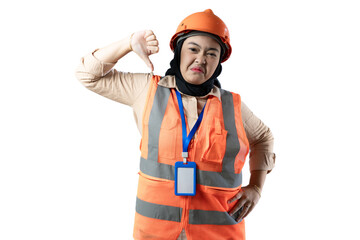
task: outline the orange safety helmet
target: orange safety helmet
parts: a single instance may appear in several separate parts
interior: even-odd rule
[[[230,37],[228,29],[223,21],[219,17],[215,15],[211,9],[208,9],[203,12],[198,12],[190,15],[183,20],[178,27],[170,42],[170,48],[174,51],[178,38],[183,35],[191,31],[200,31],[210,33],[219,37],[224,44],[226,48],[223,56],[221,62],[224,62],[230,57],[232,50],[230,43]]]

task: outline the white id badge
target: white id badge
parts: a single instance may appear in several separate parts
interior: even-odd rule
[[[196,163],[194,162],[187,162],[187,165],[182,162],[176,162],[175,165],[175,195],[180,196],[195,196],[196,192]]]

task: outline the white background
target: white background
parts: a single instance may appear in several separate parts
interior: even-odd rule
[[[132,234],[138,173],[140,136],[134,122],[131,109],[89,91],[79,83],[74,74],[81,57],[95,49],[129,36],[134,30],[153,29],[160,42],[160,52],[151,57],[155,67],[155,74],[164,75],[172,56],[168,43],[180,21],[189,14],[210,8],[225,21],[230,31],[233,54],[223,66],[223,72],[219,78],[224,88],[239,93],[252,111],[270,127],[275,137],[276,167],[268,176],[261,200],[247,220],[247,239],[359,239],[359,149],[359,87],[357,83],[360,79],[360,9],[358,1],[305,0],[299,1],[137,1],[45,1],[7,1],[0,6],[1,42],[0,110],[0,240],[38,239],[132,239]],[[148,72],[146,65],[131,52],[115,66],[121,71]],[[246,173],[244,179],[245,185],[250,175]]]

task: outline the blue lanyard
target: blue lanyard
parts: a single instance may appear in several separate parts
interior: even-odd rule
[[[183,151],[182,156],[184,159],[184,163],[188,162],[187,161],[188,153],[188,147],[190,142],[198,128],[201,122],[203,117],[203,113],[206,105],[206,102],[195,124],[191,130],[188,136],[187,135],[187,129],[185,119],[181,94],[176,90],[176,92],[179,108],[181,117],[182,125],[182,135]]]

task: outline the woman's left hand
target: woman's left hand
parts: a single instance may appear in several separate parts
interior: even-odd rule
[[[259,192],[257,191],[256,186],[252,185],[247,185],[249,186],[242,187],[240,191],[231,199],[227,203],[231,203],[237,200],[239,201],[237,203],[229,213],[231,216],[233,215],[242,208],[242,210],[236,220],[237,222],[241,222],[254,208],[258,202],[261,196]]]

